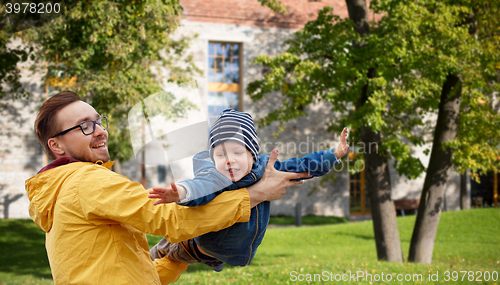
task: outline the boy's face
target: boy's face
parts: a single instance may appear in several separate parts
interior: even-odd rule
[[[214,148],[213,153],[214,160],[215,164],[217,170],[228,178],[232,181],[235,182],[239,180],[249,173],[252,167],[254,161],[251,153],[247,150],[245,146],[235,142],[230,141],[218,145]]]

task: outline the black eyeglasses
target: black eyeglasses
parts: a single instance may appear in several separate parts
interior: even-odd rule
[[[108,125],[108,121],[107,117],[103,116],[105,117],[99,117],[97,120],[93,121],[92,120],[86,121],[80,124],[68,129],[61,132],[53,136],[52,138],[56,137],[60,135],[64,135],[70,131],[75,129],[79,127],[84,135],[88,135],[92,134],[95,130],[97,124],[103,128],[103,129],[107,129]]]

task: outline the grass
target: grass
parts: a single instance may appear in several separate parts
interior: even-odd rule
[[[10,219],[6,220],[0,220],[0,249],[1,253],[0,264],[0,284],[53,284],[52,277],[45,248],[45,233],[30,220],[15,220]]]
[[[348,218],[339,217],[335,217],[317,216],[310,215],[302,217],[302,225],[320,225],[333,224],[344,223],[348,222]],[[279,216],[275,216],[270,218],[269,225],[295,225],[295,217]]]
[[[371,221],[333,225],[295,228],[291,227],[269,229],[251,265],[244,268],[227,266],[222,272],[216,273],[206,266],[199,264],[191,265],[177,284],[280,284],[293,283],[294,277],[306,277],[309,273],[311,278],[326,277],[320,274],[334,274],[355,274],[359,270],[380,277],[383,272],[385,277],[389,274],[395,279],[399,273],[411,277],[415,274],[421,274],[423,281],[415,282],[385,282],[374,280],[371,284],[425,284],[431,283],[462,284],[500,284],[500,279],[495,282],[469,282],[466,275],[461,282],[462,273],[458,275],[458,281],[445,281],[445,271],[473,271],[476,277],[486,271],[500,273],[500,209],[495,208],[448,212],[442,214],[435,244],[432,264],[392,263],[377,261]],[[2,258],[0,262],[0,284],[52,284],[44,247],[44,234],[30,221],[2,220],[0,224],[0,247],[2,251]],[[405,258],[407,257],[415,216],[398,217],[399,231]],[[439,282],[428,282],[429,274],[438,274]],[[150,246],[155,243],[160,237],[148,236]],[[323,283],[316,281],[299,283],[301,284]],[[361,283],[370,284],[364,278]]]

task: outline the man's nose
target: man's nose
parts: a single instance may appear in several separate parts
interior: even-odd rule
[[[95,126],[94,137],[105,136],[103,135],[107,134],[107,130],[101,125],[97,124]]]

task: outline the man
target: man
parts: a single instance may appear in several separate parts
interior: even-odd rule
[[[45,167],[35,176],[26,181],[26,188],[30,202],[30,215],[37,225],[46,232],[46,248],[55,284],[166,284],[176,281],[187,267],[186,263],[172,261],[165,259],[151,263],[145,233],[164,236],[171,242],[180,242],[208,232],[223,229],[235,223],[249,221],[250,209],[261,202],[279,199],[285,192],[286,187],[302,183],[290,179],[298,179],[309,176],[305,174],[277,172],[272,166],[278,155],[270,159],[269,168],[261,181],[251,187],[221,194],[211,202],[201,207],[189,208],[171,204],[155,207],[142,185],[109,170],[112,165],[107,148],[107,119],[96,112],[93,107],[79,99],[78,95],[72,92],[61,92],[48,99],[41,108],[35,122],[36,135],[47,155],[54,161]]]

